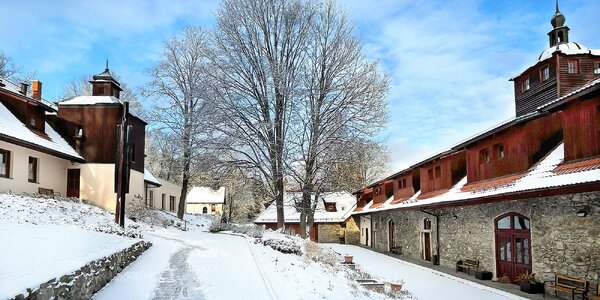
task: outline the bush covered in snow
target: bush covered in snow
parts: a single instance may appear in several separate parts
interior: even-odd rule
[[[243,234],[249,236],[253,238],[259,239],[263,237],[263,233],[264,231],[262,227],[253,224],[243,225],[239,225],[233,224],[230,226],[230,230],[235,233],[238,233]]]
[[[304,244],[304,257],[312,261],[326,264],[330,266],[336,266],[340,264],[342,257],[334,251],[328,248],[323,247],[314,242],[307,240]]]
[[[268,246],[277,251],[281,252],[285,254],[293,254],[300,255],[302,254],[301,245],[295,241],[291,239],[287,240],[281,239],[263,239],[262,241],[263,245]]]

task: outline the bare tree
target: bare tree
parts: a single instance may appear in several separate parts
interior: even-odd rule
[[[62,94],[60,98],[65,99],[71,98],[79,96],[88,96],[92,95],[92,86],[90,82],[89,82],[93,75],[82,75],[70,81],[69,81],[63,89]],[[111,72],[116,81],[119,82],[120,86],[123,90],[120,94],[120,99],[126,101],[130,102],[130,108],[135,114],[139,116],[143,115],[143,109],[140,103],[137,98],[136,94],[133,90],[129,88],[127,84],[117,73]]]
[[[353,36],[353,28],[346,13],[329,1],[320,5],[311,26],[309,43],[305,54],[307,58],[302,67],[302,88],[301,100],[294,111],[293,136],[290,140],[297,152],[290,168],[292,176],[299,182],[303,194],[302,199],[300,224],[302,236],[306,236],[307,225],[311,226],[318,196],[322,192],[331,168],[338,162],[350,159],[351,149],[358,138],[367,139],[372,138],[387,123],[387,104],[385,99],[388,89],[388,77],[378,72],[377,63],[369,62],[362,52],[360,41]]]
[[[181,181],[182,187],[178,210],[178,217],[182,219],[185,211],[186,198],[191,176],[190,172],[192,164],[200,149],[199,144],[203,133],[201,124],[204,113],[205,100],[207,91],[205,83],[207,49],[207,33],[199,27],[186,27],[181,35],[173,37],[165,42],[162,57],[149,71],[152,79],[144,91],[143,95],[155,97],[157,101],[155,108],[149,113],[150,119],[156,123],[159,129],[166,129],[176,137],[175,143],[182,154],[181,163]]]
[[[300,74],[305,55],[314,9],[311,3],[301,0],[225,0],[216,15],[217,25],[214,37],[215,54],[212,58],[214,66],[212,79],[214,88],[214,113],[216,117],[213,124],[219,143],[215,148],[223,152],[222,158],[246,170],[252,177],[261,178],[266,185],[271,196],[275,201],[277,209],[277,228],[284,228],[283,202],[285,161],[287,153],[287,134],[292,103],[298,93]]]
[[[10,79],[18,73],[20,72],[21,68],[16,66],[13,61],[10,57],[6,56],[4,52],[0,51],[0,77]]]
[[[181,156],[178,152],[178,147],[177,138],[174,134],[164,130],[151,130],[147,132],[145,145],[147,156],[145,160],[145,167],[158,177],[174,183],[179,183],[181,180]]]

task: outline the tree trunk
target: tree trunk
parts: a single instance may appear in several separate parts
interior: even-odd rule
[[[186,201],[189,181],[190,177],[191,151],[192,152],[190,140],[191,128],[190,124],[186,122],[185,130],[183,136],[184,149],[183,162],[182,187],[178,207],[177,215],[182,221],[184,216],[185,212]]]

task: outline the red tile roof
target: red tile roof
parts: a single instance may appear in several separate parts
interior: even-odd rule
[[[514,184],[514,182],[526,175],[522,173],[518,174],[509,175],[488,180],[481,181],[467,184],[460,189],[464,192],[469,192],[474,191],[472,192],[482,191],[504,187]]]
[[[553,171],[554,173],[559,175],[591,170],[598,169],[600,168],[600,157],[595,157],[597,158],[588,159],[580,161],[574,162],[568,162],[560,165],[556,167]]]
[[[440,189],[442,190],[438,190],[422,194],[417,198],[418,200],[425,199],[441,195],[450,190],[448,189]]]

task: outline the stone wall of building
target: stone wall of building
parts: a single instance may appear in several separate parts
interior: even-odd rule
[[[347,244],[358,244],[360,241],[360,230],[357,224],[354,219],[355,218],[349,217],[346,221],[345,242]]]
[[[19,294],[13,299],[33,299],[37,300],[56,299],[89,299],[127,266],[134,261],[146,250],[151,246],[151,243],[141,241],[121,251],[98,260],[92,261],[73,273],[57,278],[51,280],[33,289],[28,289],[28,295]]]
[[[439,215],[440,229],[440,262],[443,266],[454,268],[457,261],[466,258],[478,258],[482,269],[492,271],[496,277],[495,218],[507,212],[517,212],[530,219],[531,237],[532,272],[537,274],[539,280],[552,280],[557,272],[579,278],[584,278],[594,284],[599,281],[600,271],[600,192],[593,192],[545,197],[467,206],[436,209],[431,212]],[[388,220],[395,220],[395,240],[397,246],[402,246],[402,255],[413,258],[422,259],[422,224],[425,216],[432,221],[431,240],[432,257],[435,253],[436,237],[435,218],[419,211],[382,211],[373,215],[374,248],[388,251]],[[586,211],[586,217],[577,216],[578,211]]]
[[[341,227],[338,223],[321,223],[319,224],[318,225],[318,242],[321,243],[338,243],[339,241],[339,234]]]

